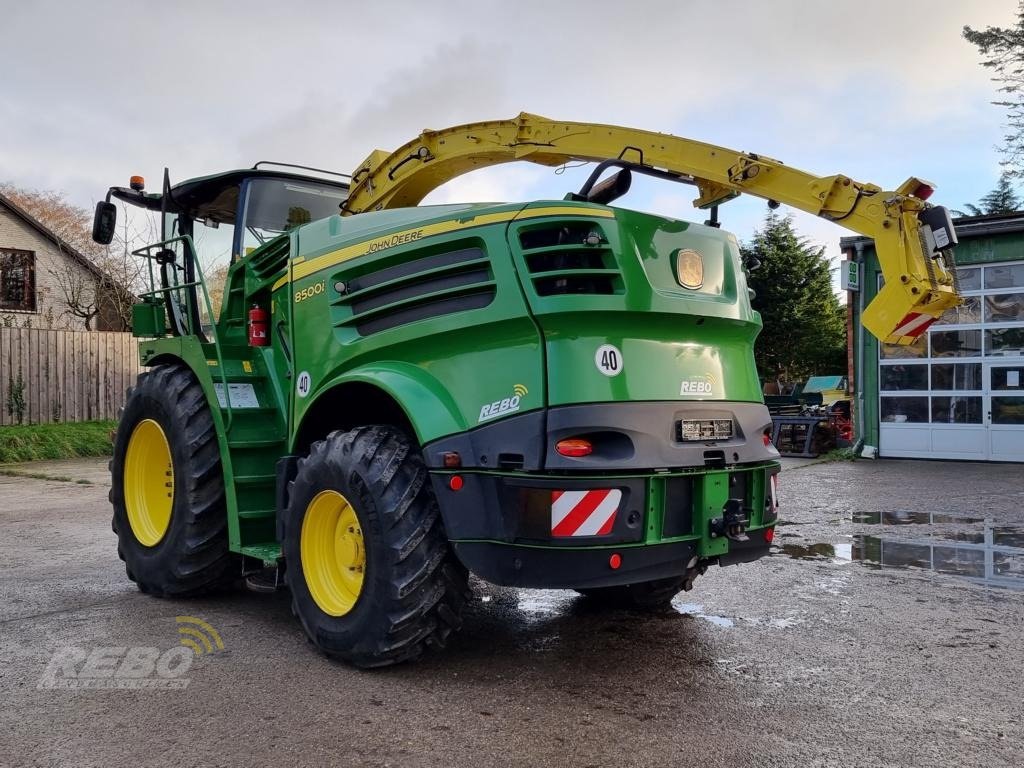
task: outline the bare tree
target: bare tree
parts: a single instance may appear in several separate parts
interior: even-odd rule
[[[92,329],[92,322],[99,312],[98,280],[93,274],[74,262],[65,261],[56,268],[52,268],[47,270],[52,277],[62,298],[65,309],[63,313],[82,320],[87,331]]]
[[[122,224],[113,242],[108,246],[97,244],[91,238],[92,213],[67,201],[64,193],[47,190],[27,190],[2,182],[0,191],[48,228],[59,238],[58,247],[63,251],[65,242],[90,262],[93,269],[86,267],[70,254],[60,266],[48,270],[66,307],[64,315],[79,319],[89,330],[99,316],[109,323],[130,327],[132,308],[138,293],[144,289],[145,262],[131,253],[139,244],[153,241],[155,223],[150,216],[137,219],[122,214]]]

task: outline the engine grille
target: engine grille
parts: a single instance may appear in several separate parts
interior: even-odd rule
[[[486,307],[494,300],[496,288],[489,261],[482,249],[473,247],[435,254],[404,262],[353,278],[347,283],[344,294],[334,301],[334,305],[350,307],[351,315],[335,323],[339,327],[351,326],[364,336],[430,318]]]
[[[543,225],[522,230],[519,234],[519,240],[535,291],[540,296],[583,294],[609,295],[623,292],[621,276],[616,264],[614,254],[600,225],[589,221],[572,220],[557,222],[547,222]]]

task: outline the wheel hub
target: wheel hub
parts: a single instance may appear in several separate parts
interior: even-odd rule
[[[308,505],[303,521],[300,542],[300,552],[304,576],[311,595],[322,611],[333,616],[341,616],[350,612],[361,594],[366,562],[365,544],[359,520],[353,507],[344,495],[334,490],[325,490],[317,494]]]
[[[144,546],[153,547],[165,537],[170,524],[174,499],[174,471],[169,443],[162,428],[154,419],[144,419],[137,424],[133,430],[127,447],[124,466],[123,485],[126,510],[129,524],[134,536]]]

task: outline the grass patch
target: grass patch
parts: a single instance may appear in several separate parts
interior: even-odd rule
[[[116,426],[116,421],[94,421],[88,422],[47,424],[26,426],[10,426],[0,427],[0,463],[7,463],[111,455],[112,449],[110,434]]]
[[[94,485],[91,481],[84,479],[80,479],[76,480],[67,476],[30,471],[22,471],[0,466],[0,476],[4,476],[45,480],[56,481],[87,485]]]
[[[824,462],[849,461],[856,461],[858,458],[852,447],[835,448],[824,455],[823,453],[819,458]]]

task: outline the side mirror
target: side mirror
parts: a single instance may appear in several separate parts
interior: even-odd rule
[[[95,242],[106,245],[112,242],[116,227],[117,211],[116,205],[109,202],[99,201],[96,206],[92,231],[92,238]]]
[[[630,190],[632,175],[628,168],[623,168],[613,175],[593,186],[586,195],[586,201],[588,202],[606,205],[626,194]]]

